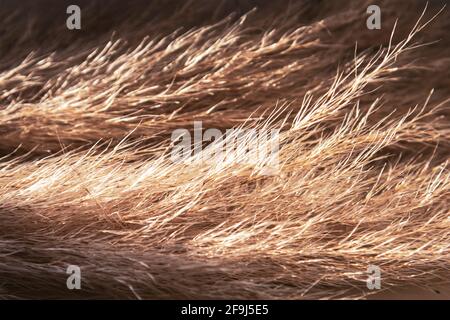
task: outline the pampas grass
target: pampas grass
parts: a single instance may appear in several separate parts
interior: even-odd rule
[[[258,2],[255,10],[245,4],[233,6],[225,0],[214,9],[207,2],[191,1],[161,13],[149,23],[145,11],[136,9],[111,26],[101,24],[94,34],[87,33],[77,36],[35,16],[36,25],[46,25],[44,42],[47,46],[36,47],[34,29],[21,36],[20,46],[7,46],[9,38],[19,35],[22,20],[4,20],[8,33],[1,35],[5,54],[0,63],[0,125],[2,158],[0,164],[0,298],[140,298],[299,299],[364,298],[375,292],[366,288],[367,266],[376,265],[382,269],[382,291],[406,285],[426,287],[436,284],[447,285],[450,264],[449,167],[449,78],[448,38],[439,38],[448,31],[448,10],[439,6],[426,7],[420,2],[415,4],[416,11],[402,12],[405,2],[382,2],[383,28],[378,32],[365,29],[365,0],[344,4],[298,2],[278,4]],[[205,162],[193,157],[188,164],[170,161],[171,133],[178,128],[192,128],[193,121],[202,121],[204,128],[248,128],[279,130],[279,169],[272,175],[264,174],[264,159],[254,165],[239,161]],[[82,290],[70,290],[66,286],[66,265],[80,265],[82,272]],[[83,29],[94,27],[93,17],[83,13]],[[157,0],[149,5],[149,15],[162,6]],[[212,143],[207,152],[221,148],[220,143]],[[408,17],[396,21],[399,12]],[[253,141],[250,135],[239,141]]]

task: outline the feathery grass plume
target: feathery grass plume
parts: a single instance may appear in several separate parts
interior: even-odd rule
[[[449,167],[450,128],[448,124],[450,90],[448,38],[429,44],[446,31],[448,10],[416,3],[417,12],[397,21],[398,12],[409,2],[380,2],[383,12],[383,31],[370,31],[365,28],[367,0],[338,6],[329,2],[295,2],[288,6],[261,1],[256,8],[232,7],[224,0],[212,16],[206,13],[213,8],[202,1],[192,1],[148,23],[142,10],[132,9],[114,19],[115,36],[107,23],[97,28],[98,43],[93,34],[83,34],[72,43],[60,38],[49,42],[48,49],[36,49],[33,43],[34,30],[24,34],[17,49],[3,43],[6,54],[0,61],[0,152],[0,298],[221,298],[293,299],[366,298],[375,292],[366,288],[367,267],[374,264],[382,269],[382,291],[407,286],[447,285],[450,262]],[[268,157],[245,162],[245,146],[260,143],[250,131],[210,143],[200,156],[193,154],[187,162],[171,161],[171,132],[182,127],[192,131],[193,121],[202,121],[203,128],[276,130],[278,169],[267,176]],[[66,269],[69,264],[82,267],[82,290],[68,290]],[[237,139],[237,150],[228,154],[230,161],[203,161],[224,149],[227,139]],[[21,31],[23,21],[5,20],[10,34],[0,34],[2,41]],[[61,27],[49,23],[46,35],[57,35]],[[94,23],[85,14],[86,26],[94,27]],[[158,8],[159,1],[153,1],[149,7]],[[195,20],[203,16],[209,17],[200,23]]]

